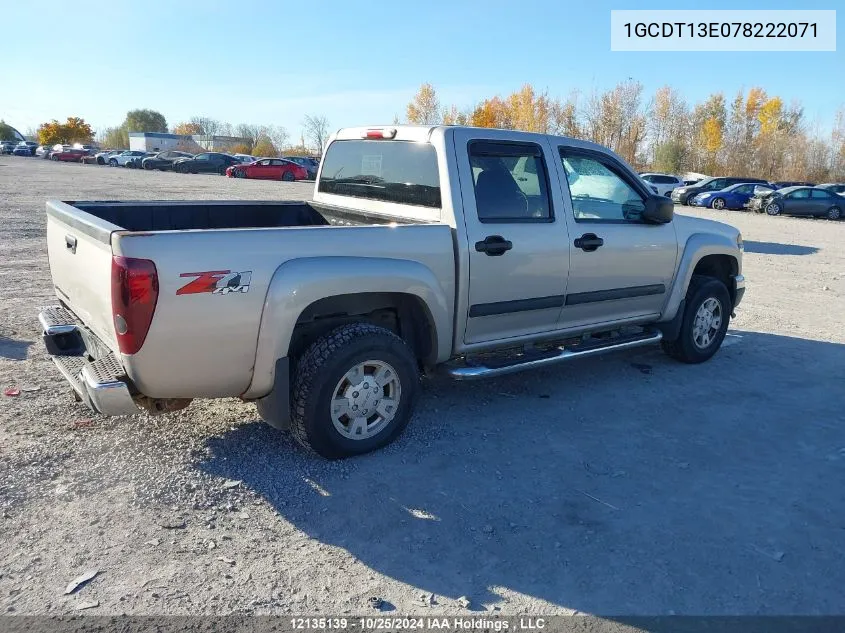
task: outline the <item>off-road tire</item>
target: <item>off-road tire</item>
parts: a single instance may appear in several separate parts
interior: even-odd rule
[[[694,275],[691,280],[686,295],[683,319],[678,338],[672,341],[662,340],[661,345],[664,352],[669,356],[681,362],[693,364],[704,362],[712,357],[722,344],[727,331],[733,307],[728,289],[722,281],[712,277],[700,275]],[[696,314],[704,301],[712,297],[717,299],[721,305],[722,323],[712,342],[704,349],[697,347],[693,339],[693,333]]]
[[[352,323],[340,327],[319,338],[302,354],[297,363],[291,391],[291,435],[304,447],[328,459],[334,459],[366,453],[387,445],[400,435],[410,420],[420,389],[419,373],[415,356],[405,341],[387,329],[366,323]],[[401,386],[401,397],[395,417],[377,434],[367,439],[353,440],[341,435],[332,422],[330,407],[334,388],[347,371],[357,364],[368,360],[380,360],[390,364],[398,375]]]

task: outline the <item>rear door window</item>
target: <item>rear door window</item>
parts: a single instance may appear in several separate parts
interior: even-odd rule
[[[504,143],[492,141],[474,141],[469,144],[469,151],[478,216],[482,223],[495,222],[499,223],[533,221],[549,221],[552,216],[548,193],[545,165],[540,147],[534,144],[522,143]]]
[[[323,167],[318,189],[322,193],[362,198],[394,203],[439,208],[441,204],[441,197],[436,150],[432,144],[390,140],[338,140],[330,145],[323,160]]]

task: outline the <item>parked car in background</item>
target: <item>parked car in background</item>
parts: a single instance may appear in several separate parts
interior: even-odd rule
[[[102,165],[108,164],[108,159],[121,153],[127,150],[104,150],[106,151],[96,152],[95,157],[97,164]]]
[[[639,176],[644,180],[660,195],[668,197],[675,188],[683,186],[683,181],[678,177],[673,175],[658,173],[644,173]]]
[[[73,162],[79,162],[83,157],[87,155],[87,151],[80,149],[75,149],[71,147],[68,147],[59,151],[52,151],[49,158],[54,161]]]
[[[316,178],[319,166],[319,162],[312,157],[294,156],[284,156],[283,158],[299,165],[305,169],[307,174],[307,179],[314,179]]]
[[[174,162],[173,167],[174,171],[181,173],[217,173],[224,176],[228,167],[235,165],[241,165],[240,161],[231,155],[217,152],[205,152],[190,158],[180,159]]]
[[[95,145],[93,144],[75,143],[71,146],[75,149],[83,149],[90,154],[95,153],[100,149]]]
[[[734,177],[710,177],[704,179],[693,185],[679,187],[673,190],[671,195],[672,201],[684,205],[688,205],[693,198],[700,193],[705,192],[713,192],[722,190],[731,185],[744,183],[763,184],[770,184],[762,179]]]
[[[749,209],[759,213],[765,213],[772,216],[787,215],[826,217],[831,220],[837,220],[841,218],[845,207],[845,199],[841,196],[828,190],[815,187],[807,187],[795,186],[776,190],[756,196],[750,202]]]
[[[40,145],[35,149],[35,156],[40,157],[45,159],[49,158],[49,154],[53,151],[52,146]]]
[[[136,169],[134,168],[141,169],[142,167],[142,160],[150,157],[155,156],[155,152],[146,152],[138,156],[133,157],[128,160],[124,166],[124,167],[129,168]]]
[[[248,164],[256,161],[257,159],[256,157],[251,155],[238,153],[233,155],[240,163],[244,164]]]
[[[17,150],[24,150],[28,151],[30,156],[34,156],[36,150],[38,146],[38,143],[31,141],[20,141],[15,147],[15,151],[17,154]],[[25,154],[18,153],[18,155],[27,155]]]
[[[819,188],[827,190],[845,197],[845,183],[824,183],[816,186]]]
[[[157,169],[162,171],[171,170],[175,161],[184,158],[194,158],[193,154],[186,152],[171,150],[156,153],[152,156],[146,157],[141,160],[141,164],[144,169],[150,170]]]
[[[788,187],[798,186],[809,187],[814,187],[815,183],[803,181],[779,181],[771,183],[776,189],[780,189]]]
[[[694,179],[686,179],[688,180],[683,180],[682,182],[684,186],[694,185],[699,182],[700,182],[700,180]]]
[[[240,178],[259,179],[282,180],[287,181],[302,180],[307,178],[307,172],[304,167],[288,160],[277,158],[265,158],[246,165],[235,165],[227,168],[226,173],[228,177]]]
[[[0,154],[12,154],[17,144],[17,141],[0,141]]]
[[[127,150],[117,154],[110,156],[107,161],[108,165],[114,167],[121,166],[125,167],[129,161],[137,157],[142,157],[146,155],[146,152],[134,150]]]
[[[699,206],[719,210],[728,209],[741,210],[746,208],[749,202],[757,193],[761,193],[774,191],[773,187],[761,184],[749,183],[739,183],[718,191],[708,191],[697,194],[690,202],[690,206]]]
[[[21,141],[14,147],[13,154],[20,156],[35,156],[35,151],[39,144],[29,141]]]

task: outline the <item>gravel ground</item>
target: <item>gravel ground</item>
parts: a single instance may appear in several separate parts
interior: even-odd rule
[[[845,614],[845,568],[841,563],[845,523],[845,387],[845,249],[845,222],[682,210],[735,223],[746,238],[745,272],[749,288],[724,349],[709,363],[685,367],[648,348],[471,385],[428,379],[416,416],[401,441],[376,454],[332,464],[312,457],[258,419],[254,406],[236,400],[198,401],[181,413],[158,417],[102,418],[78,406],[42,348],[36,309],[54,301],[45,248],[44,199],[309,198],[312,185],[175,175],[4,157],[0,159],[0,385],[36,389],[0,401],[0,612],[22,614],[69,613],[86,606],[98,614],[375,613],[367,599],[378,596],[383,611],[432,615],[498,610],[503,613],[688,614]],[[64,595],[68,582],[91,569],[99,575],[72,594]]]

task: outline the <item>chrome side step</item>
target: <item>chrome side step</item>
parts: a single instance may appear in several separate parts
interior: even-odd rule
[[[648,331],[642,334],[631,336],[609,343],[593,342],[570,348],[561,348],[558,352],[539,357],[535,356],[514,362],[496,366],[474,365],[449,366],[446,371],[447,375],[457,380],[475,380],[510,374],[525,370],[538,368],[584,357],[602,354],[608,352],[633,348],[658,343],[664,337],[660,331]]]

